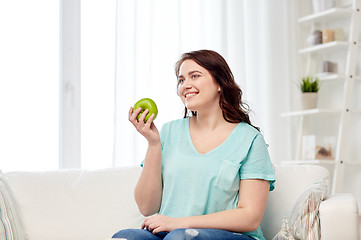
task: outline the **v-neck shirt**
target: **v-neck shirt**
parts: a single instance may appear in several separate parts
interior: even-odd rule
[[[275,176],[265,141],[260,132],[248,124],[242,122],[237,125],[225,141],[210,151],[204,154],[199,153],[194,146],[191,138],[189,126],[189,118],[180,119],[164,124],[160,132],[162,148],[162,168],[163,190],[161,207],[159,213],[160,214],[172,217],[183,217],[209,214],[225,210],[237,208],[240,179],[262,179],[270,181],[270,190],[274,189]],[[264,239],[260,227],[257,230],[246,234],[256,239]]]
[[[226,144],[227,140],[231,138],[230,137],[233,133],[234,132],[232,128],[232,130],[226,139],[215,147],[211,149],[204,153],[202,153],[197,149],[195,145],[196,145],[191,133],[190,126],[191,125],[189,117],[188,119],[187,117],[188,121],[188,126],[186,123],[187,130],[186,128],[186,133],[187,131],[190,146],[194,148],[192,149],[196,150],[194,151],[202,155],[206,155],[214,151],[217,151],[217,149],[222,147],[223,144]],[[238,125],[234,126],[237,127]],[[201,142],[200,144],[202,144]]]

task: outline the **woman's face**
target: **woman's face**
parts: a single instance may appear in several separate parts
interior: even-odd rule
[[[180,67],[179,75],[178,80],[178,93],[182,101],[187,108],[192,111],[200,111],[209,109],[210,107],[219,106],[219,95],[220,87],[213,78],[209,71],[198,64],[194,61],[189,59],[183,62]]]

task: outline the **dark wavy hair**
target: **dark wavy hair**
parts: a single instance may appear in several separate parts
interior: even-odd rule
[[[178,80],[180,72],[180,68],[183,62],[187,60],[192,60],[209,71],[210,74],[220,87],[220,99],[219,104],[223,114],[223,118],[230,123],[235,123],[244,122],[249,124],[255,128],[259,131],[261,130],[257,127],[252,125],[250,121],[249,115],[250,109],[248,105],[242,101],[242,92],[240,88],[235,81],[232,73],[227,63],[223,57],[215,51],[209,50],[201,50],[197,51],[194,51],[182,54],[181,58],[176,62],[175,67],[175,72]],[[188,117],[189,110],[185,107],[184,118]],[[197,116],[197,112],[193,111],[190,111],[193,116]]]

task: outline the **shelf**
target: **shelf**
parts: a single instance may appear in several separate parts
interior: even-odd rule
[[[299,54],[312,53],[320,52],[329,50],[333,48],[345,48],[351,45],[350,44],[350,43],[346,41],[334,41],[329,43],[321,44],[305,48],[299,50]]]
[[[325,81],[340,80],[344,80],[346,79],[346,75],[345,74],[331,73],[318,73],[313,76],[320,78],[318,79],[321,81]],[[361,76],[356,76],[355,79],[355,81],[361,81]]]
[[[333,160],[292,160],[290,161],[284,161],[281,163],[286,164],[302,165],[307,164],[325,164],[334,165],[335,163],[335,161]]]
[[[315,75],[317,77],[318,77],[320,81],[324,81],[339,80],[345,80],[346,76],[345,74],[329,73],[320,73]]]
[[[296,160],[286,161],[282,161],[282,165],[283,164],[291,165],[289,164],[296,165],[315,164],[333,165],[335,165],[336,161],[335,160],[331,160],[317,159],[319,160],[315,159],[317,160]],[[359,161],[346,161],[348,162],[343,162],[344,164],[349,165],[361,165],[361,162]]]
[[[361,162],[359,161],[348,161],[344,163],[347,165],[361,165]]]
[[[310,115],[325,114],[334,115],[339,114],[343,111],[339,109],[309,109],[307,110],[302,110],[289,112],[283,113],[282,112],[281,117],[286,117],[303,116]],[[353,114],[361,114],[361,109],[354,109],[350,111]]]
[[[355,109],[350,111],[352,112],[350,113],[355,114],[361,114],[361,109]]]
[[[339,109],[321,109],[315,108],[317,109],[310,109],[297,111],[287,112],[280,115],[283,117],[301,116],[309,115],[324,114],[340,114],[341,112],[341,110]]]
[[[327,21],[331,19],[336,19],[341,18],[350,17],[353,11],[351,8],[334,8],[324,11],[303,17],[298,20],[299,23],[306,23],[318,21]]]

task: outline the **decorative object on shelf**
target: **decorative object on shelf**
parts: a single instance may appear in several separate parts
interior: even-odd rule
[[[307,40],[310,44],[315,45],[322,44],[322,31],[320,30],[315,30],[309,37]]]
[[[303,77],[301,82],[300,87],[302,94],[300,95],[301,99],[301,103],[302,109],[309,109],[316,108],[317,106],[317,102],[319,86],[319,79],[318,77],[314,77],[306,76],[308,77]]]
[[[333,136],[324,136],[308,135],[304,135],[302,138],[302,156],[304,160],[334,160],[333,150],[334,150],[336,143],[336,138]]]
[[[335,0],[314,0],[312,1],[313,5],[313,11],[316,13],[335,7]]]
[[[322,43],[326,43],[331,42],[335,40],[334,35],[334,31],[329,29],[326,29],[322,31]]]
[[[334,40],[337,41],[343,41],[345,40],[344,33],[343,29],[341,28],[335,28],[337,29],[333,29],[334,35]]]
[[[303,136],[302,137],[302,156],[304,160],[313,160],[315,159],[315,155],[316,137],[315,135],[305,135]]]
[[[323,146],[317,145],[316,148],[316,154],[315,158],[317,159],[321,159],[334,160],[334,157],[332,152],[332,148],[329,146]]]
[[[306,93],[302,93],[300,97],[301,97],[301,103],[302,109],[312,109],[317,107],[318,93],[316,92],[304,92]]]
[[[336,137],[334,136],[318,136],[316,139],[315,159],[324,160],[334,160],[335,158],[333,153],[336,145]]]
[[[329,61],[323,61],[322,66],[323,66],[322,71],[324,73],[336,73],[338,72],[337,67],[338,66],[337,63]]]
[[[320,30],[318,29],[313,31],[311,35],[307,38],[307,42],[312,45],[316,45],[323,44],[335,41],[345,41],[344,32],[342,28],[337,28],[335,29],[328,29]]]

